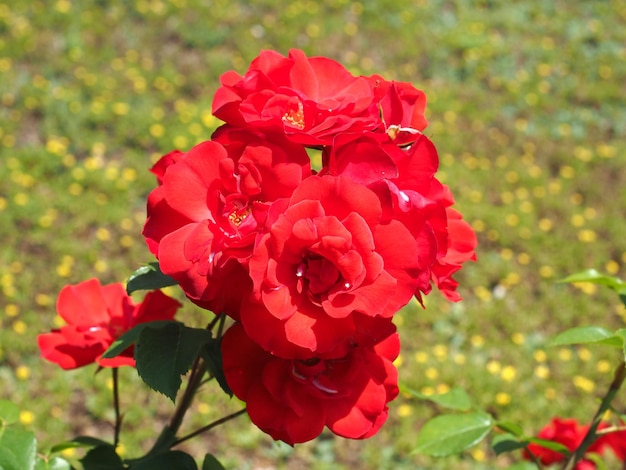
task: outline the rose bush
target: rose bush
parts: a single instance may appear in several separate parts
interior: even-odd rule
[[[262,51],[242,76],[232,71],[223,75],[212,105],[214,115],[225,122],[210,138],[185,151],[171,150],[152,166],[157,186],[149,193],[143,237],[158,262],[140,269],[128,280],[128,291],[178,284],[193,303],[213,313],[206,328],[193,328],[171,320],[179,304],[158,291],[148,294],[143,303],[134,307],[121,284],[101,287],[95,279],[63,290],[59,298],[59,313],[70,325],[39,338],[42,356],[68,369],[93,362],[106,366],[133,365],[133,344],[138,373],[147,384],[174,400],[184,375],[189,371],[189,383],[169,425],[142,462],[149,469],[156,461],[173,446],[189,438],[176,435],[195,392],[209,373],[225,391],[244,401],[247,406],[227,419],[247,411],[253,423],[274,438],[292,445],[316,438],[325,427],[339,436],[361,440],[376,434],[387,418],[389,402],[399,394],[398,375],[393,363],[401,350],[393,316],[414,297],[419,301],[435,287],[453,302],[460,299],[453,276],[465,262],[475,259],[476,236],[454,206],[452,194],[436,177],[439,160],[434,144],[420,132],[426,127],[424,93],[409,83],[388,81],[379,76],[354,76],[338,63],[325,57],[309,57],[294,49],[285,57],[273,51]],[[117,408],[117,374],[113,372],[116,419],[113,449],[118,443],[121,414]],[[319,151],[322,161],[313,168],[308,154]],[[211,423],[189,437],[214,427]]]

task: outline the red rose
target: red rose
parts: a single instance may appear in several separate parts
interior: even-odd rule
[[[328,359],[313,357],[303,360],[278,358],[266,352],[249,338],[240,324],[235,324],[225,334],[222,344],[224,371],[228,383],[236,396],[246,402],[248,413],[253,423],[277,440],[281,440],[291,445],[311,440],[318,436],[326,425],[334,433],[344,437],[358,439],[370,437],[377,432],[387,418],[388,408],[386,404],[398,395],[397,372],[392,363],[399,353],[399,338],[395,332],[373,346],[353,345],[348,352],[340,357]]]
[[[228,124],[287,135],[292,141],[307,145],[330,145],[338,133],[371,131],[382,126],[372,86],[367,78],[352,76],[341,64],[324,57],[307,58],[302,51],[293,49],[287,58],[273,51],[263,51],[252,63],[243,77],[232,71],[221,76],[221,85],[213,99],[213,114]]]
[[[451,277],[466,261],[475,259],[476,236],[471,228],[452,207],[454,201],[449,189],[435,178],[439,160],[435,147],[427,137],[420,135],[410,147],[404,149],[392,142],[388,136],[379,134],[371,134],[362,136],[339,136],[332,148],[326,151],[324,157],[325,167],[319,174],[341,175],[366,186],[377,194],[382,207],[384,220],[396,220],[402,223],[414,237],[419,248],[420,281],[415,292],[416,297],[421,301],[421,295],[431,292],[431,281],[451,300],[456,301],[461,299],[456,290],[458,283]]]
[[[340,347],[348,347],[352,337],[363,322],[361,316],[389,318],[410,300],[417,286],[419,270],[419,248],[414,238],[402,223],[393,220],[381,225],[381,205],[377,195],[365,187],[342,177],[325,176],[308,178],[300,184],[289,201],[277,201],[270,210],[267,223],[269,229],[256,246],[249,264],[249,271],[254,285],[253,296],[242,304],[241,319],[248,334],[266,350],[283,357],[309,357],[313,354],[320,355]]]
[[[620,431],[612,432],[602,435],[594,442],[590,448],[590,451],[601,453],[606,447],[611,449],[620,461],[626,461],[626,433],[625,429]],[[610,427],[603,423],[600,424],[599,429]],[[624,426],[623,422],[620,426]]]
[[[73,369],[96,362],[103,367],[118,367],[124,365],[134,366],[133,348],[128,348],[123,354],[111,359],[105,359],[100,357],[116,339],[138,324],[160,320],[172,320],[181,303],[158,291],[147,293],[142,303],[134,304],[121,283],[102,286],[97,279],[91,279],[80,283],[64,287],[59,294],[57,301],[57,312],[68,324],[50,333],[38,335],[38,344],[43,358],[56,363],[64,369]]]
[[[411,83],[404,82],[388,81],[376,74],[368,78],[373,87],[375,95],[375,100],[378,104],[386,132],[396,144],[402,145],[414,142],[421,135],[421,131],[429,125],[424,115],[426,107],[426,96],[424,92],[415,88]]]
[[[169,165],[157,163],[161,184],[150,195],[148,201],[148,216],[143,233],[151,250],[159,259],[161,270],[179,283],[189,298],[196,303],[217,313],[225,312],[237,318],[241,299],[251,284],[247,274],[247,261],[251,254],[256,236],[263,227],[270,202],[281,197],[289,197],[299,182],[310,174],[309,160],[305,150],[283,140],[272,142],[242,131],[233,131],[216,138],[224,140],[224,145],[215,141],[202,142],[185,154],[170,158],[172,154],[166,155]],[[234,139],[241,134],[246,138],[240,142]]]
[[[589,428],[587,425],[581,425],[574,419],[564,419],[556,417],[552,419],[551,422],[542,429],[537,436],[539,438],[561,443],[571,452],[575,451],[582,442]],[[564,454],[545,448],[538,444],[531,443],[524,452],[524,456],[527,460],[531,460],[531,454],[538,458],[543,465],[550,465],[556,463],[564,462],[566,458]],[[580,460],[574,468],[576,470],[594,470],[596,467],[594,463],[588,460]],[[588,451],[595,451],[592,447]]]

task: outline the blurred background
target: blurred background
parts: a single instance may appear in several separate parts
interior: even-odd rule
[[[626,315],[614,293],[587,285],[558,285],[557,280],[592,266],[607,274],[626,277],[626,100],[626,3],[617,1],[347,1],[136,0],[132,1],[0,0],[0,397],[14,400],[22,407],[21,422],[36,432],[42,449],[78,434],[112,437],[111,383],[108,375],[89,368],[66,372],[39,359],[35,336],[61,324],[55,313],[56,294],[64,285],[96,276],[104,283],[124,281],[132,271],[152,259],[140,234],[145,217],[145,198],[156,182],[147,170],[157,158],[175,148],[185,150],[208,137],[220,123],[211,116],[211,102],[221,74],[232,68],[242,74],[261,49],[274,49],[286,55],[291,47],[338,60],[354,74],[379,74],[390,80],[410,81],[428,95],[428,135],[438,147],[441,163],[439,178],[452,188],[458,208],[479,234],[478,260],[457,275],[464,301],[452,305],[436,292],[428,297],[426,310],[412,303],[396,318],[404,348],[398,363],[402,385],[424,393],[441,393],[456,385],[466,389],[476,405],[535,434],[554,415],[589,421],[620,357],[616,350],[601,347],[548,348],[545,343],[559,331],[582,324],[622,328]],[[275,443],[242,417],[191,443],[185,449],[199,456],[211,451],[230,469],[488,469],[509,467],[511,456],[496,457],[486,442],[458,457],[435,460],[411,454],[420,426],[439,409],[406,395],[391,403],[389,420],[378,435],[366,441],[349,441],[326,434],[312,442],[292,448]],[[125,455],[131,457],[150,445],[174,407],[166,399],[149,392],[130,368],[121,371],[126,426],[122,435]],[[202,392],[184,429],[191,430],[239,408],[212,385]],[[210,315],[186,303],[184,318],[198,326]],[[626,412],[624,393],[616,400],[616,408]]]

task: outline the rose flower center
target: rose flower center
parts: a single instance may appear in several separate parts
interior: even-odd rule
[[[301,130],[305,129],[304,115],[303,104],[299,99],[296,106],[294,102],[290,103],[290,107],[283,116],[282,121],[286,124]]]
[[[301,294],[305,288],[309,297],[312,302],[318,304],[323,300],[323,294],[329,291],[341,281],[342,277],[340,272],[332,262],[325,258],[315,254],[308,254],[300,263],[296,269],[296,276],[298,279],[297,289]]]

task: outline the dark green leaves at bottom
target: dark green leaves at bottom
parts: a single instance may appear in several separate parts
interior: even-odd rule
[[[457,454],[475,445],[483,439],[492,429],[494,422],[489,414],[475,412],[477,413],[440,415],[430,420],[424,425],[419,434],[414,452],[432,456],[445,456]]]
[[[206,454],[205,458],[203,463],[202,470],[227,470],[223,466],[214,456],[210,454]]]
[[[168,451],[168,452],[157,454],[145,460],[142,460],[129,468],[132,470],[197,470],[197,466],[193,458],[187,453],[180,451]]]
[[[125,467],[121,459],[116,452],[114,446],[110,445],[102,445],[91,449],[87,453],[80,461],[82,464],[84,470],[124,470]]]

